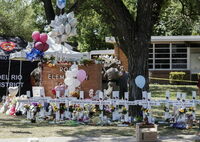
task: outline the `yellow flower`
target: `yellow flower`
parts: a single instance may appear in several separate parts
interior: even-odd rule
[[[42,108],[42,104],[38,104],[38,107],[41,108]]]

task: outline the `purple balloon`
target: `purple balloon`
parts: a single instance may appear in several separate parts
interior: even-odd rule
[[[43,46],[42,51],[44,52],[48,50],[49,49],[49,45],[46,43],[44,43]]]
[[[77,79],[81,82],[83,82],[86,78],[86,72],[85,71],[81,69],[82,70],[78,70],[77,77]]]
[[[43,46],[42,42],[37,42],[34,44],[34,48],[40,51],[43,51]]]

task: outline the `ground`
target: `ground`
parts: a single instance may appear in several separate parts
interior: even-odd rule
[[[47,122],[29,123],[24,117],[14,116],[8,116],[0,113],[0,142],[4,142],[3,139],[6,140],[5,138],[17,138],[40,137],[60,137],[58,138],[66,137],[74,139],[80,138],[95,141],[107,141],[110,137],[111,141],[125,141],[129,141],[135,140],[135,126],[124,127],[110,126],[98,126],[78,125],[66,123],[64,124],[51,124]],[[158,128],[159,138],[163,141],[174,141],[172,140],[181,141],[189,141],[200,140],[200,130],[199,126],[196,126],[191,129],[185,130],[181,130],[172,128],[167,125],[162,125],[160,124]],[[185,92],[188,92],[188,98],[192,97],[189,92],[196,89],[195,86],[187,86],[183,87],[171,86],[160,86],[155,85],[150,87],[151,91],[154,98],[162,98],[163,100],[164,94],[164,90],[169,89],[169,87],[173,93],[177,90]],[[161,115],[163,115],[163,108],[154,107],[153,113],[161,119]],[[198,120],[200,115],[200,110],[198,105],[197,115]],[[172,95],[172,99],[175,99],[174,93]],[[19,139],[20,142],[23,142],[23,140]],[[7,141],[12,142],[11,139]],[[96,140],[93,138],[99,138]],[[17,140],[12,141],[17,142]]]

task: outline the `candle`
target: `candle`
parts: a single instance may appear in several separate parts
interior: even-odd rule
[[[148,97],[148,99],[151,99],[151,93],[149,93],[151,92],[147,93]]]
[[[80,99],[84,99],[84,91],[80,91]]]
[[[60,91],[56,91],[56,97],[59,98],[60,96]]]
[[[103,92],[99,92],[99,99],[103,99]]]
[[[196,99],[196,91],[192,91],[192,95],[193,99]]]
[[[170,97],[170,92],[168,91],[166,91],[166,99],[169,99]]]
[[[128,92],[125,92],[125,100],[128,100],[129,99],[129,95]]]
[[[180,98],[181,93],[179,92],[177,92],[177,99],[181,99]]]
[[[29,99],[31,96],[30,91],[26,91],[26,94]]]
[[[147,98],[147,93],[148,92],[144,91],[142,93],[142,98],[145,99]]]
[[[182,99],[185,100],[186,98],[186,93],[182,93]]]
[[[68,89],[65,89],[64,96],[67,97],[68,97],[69,93]]]

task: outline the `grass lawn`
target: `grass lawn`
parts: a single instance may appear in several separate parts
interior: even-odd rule
[[[0,114],[0,138],[11,138],[34,137],[56,137],[71,136],[76,137],[83,136],[92,137],[96,137],[108,135],[117,136],[135,136],[135,126],[124,127],[110,126],[93,126],[83,125],[73,126],[73,127],[66,124],[50,124],[47,122],[43,122],[31,123],[27,121],[26,121],[24,117],[19,117],[7,116],[3,114]],[[172,93],[172,99],[175,99],[175,92],[179,91],[182,92],[187,92],[188,98],[192,97],[190,92],[194,90],[197,90],[196,86],[183,86],[157,85],[150,85],[150,91],[151,89],[153,99],[159,99],[157,98],[165,99],[165,94],[164,92],[169,89]],[[190,135],[200,135],[199,133],[199,129],[196,125],[194,128],[187,130],[181,130],[175,129],[165,125],[159,125],[158,129],[159,131],[159,135],[162,136],[167,136]],[[163,116],[163,109],[160,105],[160,107],[154,107],[153,112],[154,115],[159,116],[157,117]],[[198,105],[197,115],[200,116],[200,108]]]

